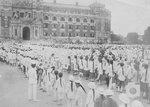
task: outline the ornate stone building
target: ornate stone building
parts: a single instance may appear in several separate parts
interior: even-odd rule
[[[69,40],[71,41],[80,39],[81,41],[88,42],[88,40],[91,40],[95,42],[102,41],[107,42],[110,36],[111,26],[111,14],[109,10],[107,10],[103,4],[95,3],[92,4],[88,6],[81,6],[77,3],[74,5],[56,3],[56,0],[55,0],[51,3],[48,3],[41,0],[1,0],[0,7],[0,31],[1,37],[19,39],[27,40],[34,39],[48,38],[62,40]]]

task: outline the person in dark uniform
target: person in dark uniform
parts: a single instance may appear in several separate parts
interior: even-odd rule
[[[104,100],[104,94],[103,96],[104,89],[101,87],[99,87],[96,91],[96,96],[95,100],[94,107],[102,107],[102,104]]]
[[[114,94],[112,90],[106,90],[104,93],[105,97],[104,101],[102,103],[102,107],[118,107],[118,105],[116,101],[111,98],[112,95]]]

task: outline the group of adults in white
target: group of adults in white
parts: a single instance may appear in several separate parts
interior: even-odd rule
[[[52,96],[56,99],[52,100],[59,105],[66,105],[66,107],[135,107],[144,107],[142,103],[144,98],[146,99],[146,103],[150,103],[150,73],[149,60],[143,56],[143,48],[139,46],[103,46],[95,48],[91,47],[87,48],[86,46],[78,48],[76,47],[70,46],[63,47],[59,45],[45,45],[29,43],[22,43],[8,42],[4,41],[6,42],[1,42],[0,53],[0,60],[12,66],[17,66],[24,74],[28,79],[28,101],[41,101],[37,99],[37,89],[47,93],[47,95]],[[114,97],[119,96],[119,102]]]

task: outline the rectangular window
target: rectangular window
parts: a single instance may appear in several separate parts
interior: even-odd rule
[[[53,24],[52,26],[53,28],[57,28],[57,24]]]
[[[79,33],[76,33],[76,36],[79,36]]]
[[[61,28],[64,29],[65,27],[64,23],[63,25],[62,23]]]
[[[80,29],[80,25],[78,25],[77,24],[76,29]]]
[[[63,17],[61,17],[60,21],[65,21],[65,18]]]
[[[20,14],[21,19],[22,18],[24,17],[24,13],[22,11]]]
[[[48,33],[46,32],[44,32],[44,36],[48,36]]]
[[[84,30],[87,30],[89,28],[86,26],[84,26]]]
[[[61,33],[61,37],[62,35],[64,38],[65,34],[66,33]]]
[[[17,29],[15,29],[15,36],[17,36]]]
[[[91,32],[90,37],[94,37],[95,35],[96,34],[92,33]]]
[[[72,35],[72,33],[69,33],[69,37],[73,36]]]
[[[91,30],[95,30],[95,26],[91,26],[91,28],[90,26]]]
[[[90,22],[93,23],[94,23],[94,20],[92,18]]]
[[[69,29],[73,29],[73,25],[69,25]]]
[[[44,28],[48,28],[48,23],[44,23],[44,27],[43,25]]]

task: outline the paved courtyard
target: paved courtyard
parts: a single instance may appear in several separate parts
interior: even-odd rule
[[[53,103],[54,97],[50,96],[49,96],[45,93],[44,93],[39,90],[38,91],[38,99],[41,101],[37,102],[34,102],[28,101],[27,96],[27,80],[21,72],[16,69],[18,68],[12,67],[11,67],[7,65],[0,63],[0,75],[2,75],[2,77],[0,79],[0,107],[67,107],[64,105],[57,105],[54,101]],[[119,104],[118,95],[117,93],[114,97],[114,98]],[[87,82],[85,81],[83,81],[83,83],[87,91]],[[145,104],[145,106],[143,107],[150,107],[150,105]],[[67,76],[69,75],[65,74],[65,78],[69,77]],[[85,96],[86,98],[86,95]]]

